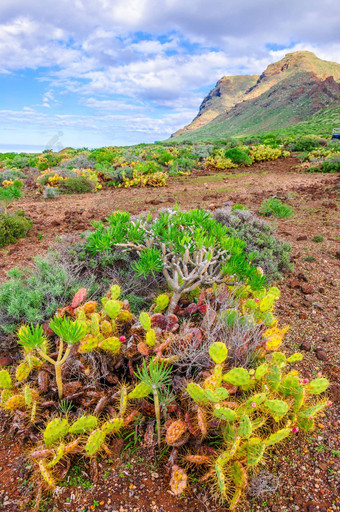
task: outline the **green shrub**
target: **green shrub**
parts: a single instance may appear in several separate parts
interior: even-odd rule
[[[26,179],[27,177],[23,172],[17,169],[8,169],[1,173],[0,174],[0,184],[1,186],[4,181],[12,180],[21,179]]]
[[[273,215],[278,218],[287,218],[293,216],[293,211],[291,207],[281,202],[281,200],[275,197],[271,197],[263,201],[259,209],[259,212],[266,216],[270,216]]]
[[[169,175],[172,176],[183,173],[187,173],[191,171],[195,166],[195,161],[189,158],[185,158],[181,157],[183,158],[176,158],[169,167]]]
[[[331,173],[340,172],[340,157],[333,157],[335,158],[326,159],[321,165],[321,170],[322,172]]]
[[[75,193],[76,194],[88,193],[93,192],[94,188],[92,183],[88,179],[83,176],[78,176],[76,177],[71,177],[67,178],[61,182],[60,188],[62,192],[71,194]]]
[[[27,156],[23,155],[16,155],[11,162],[11,167],[22,169],[29,166],[29,159]]]
[[[3,210],[6,215],[8,206],[16,200],[22,197],[22,192],[23,182],[19,180],[15,180],[12,185],[4,187],[0,187],[0,211]]]
[[[318,243],[322,242],[324,241],[324,237],[320,235],[315,235],[312,240],[313,242]]]
[[[33,223],[28,217],[26,217],[24,211],[17,211],[10,214],[0,214],[0,247],[16,242],[20,238],[22,238],[26,236]]]
[[[314,135],[307,135],[299,138],[295,141],[289,144],[288,147],[289,150],[299,152],[311,151],[314,149],[318,148],[322,145],[325,145],[325,139],[322,139]]]
[[[252,161],[251,159],[246,152],[236,147],[235,148],[227,149],[225,152],[225,157],[229,159],[234,163],[235,163],[239,165],[251,165]]]
[[[248,207],[244,205],[237,203],[232,206],[232,211],[237,210],[248,210]]]
[[[74,273],[70,273],[60,257],[54,254],[44,258],[35,258],[35,266],[29,269],[23,269],[13,268],[7,274],[8,279],[0,285],[0,330],[7,332],[12,332],[19,323],[28,323],[48,320],[55,312],[58,307],[69,302],[74,293],[78,290],[83,287],[83,281]],[[89,293],[91,293],[91,288],[87,282],[86,285],[90,288]]]
[[[228,228],[228,233],[232,236],[240,239],[246,242],[245,250],[254,265],[262,268],[269,281],[272,282],[282,278],[282,274],[291,271],[293,266],[290,260],[290,254],[291,248],[289,244],[280,241],[275,238],[273,228],[266,222],[252,214],[249,210],[245,210],[225,208],[221,208],[214,212],[214,217]]]

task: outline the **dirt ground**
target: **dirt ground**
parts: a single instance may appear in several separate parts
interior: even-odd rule
[[[259,480],[251,486],[251,493],[237,509],[238,512],[282,512],[286,511],[321,512],[340,510],[339,485],[340,468],[339,427],[340,373],[339,369],[340,321],[339,284],[340,280],[339,207],[340,176],[300,173],[293,169],[297,162],[294,157],[227,172],[203,172],[171,181],[165,189],[121,189],[105,190],[95,194],[63,196],[55,200],[44,201],[32,192],[18,203],[34,221],[34,227],[27,238],[0,251],[0,279],[4,279],[6,271],[15,266],[29,264],[36,255],[41,255],[63,233],[79,233],[90,226],[91,220],[104,218],[115,210],[127,210],[133,213],[170,206],[176,202],[184,208],[200,206],[213,209],[227,202],[246,204],[255,214],[263,198],[276,195],[294,208],[294,217],[283,220],[268,220],[276,225],[278,237],[290,243],[295,268],[278,286],[283,291],[276,313],[282,323],[289,323],[291,327],[283,348],[288,354],[300,349],[305,357],[298,367],[308,379],[321,374],[332,380],[328,398],[334,403],[318,421],[316,430],[309,438],[298,432],[295,440],[279,446],[258,470]],[[169,478],[156,456],[142,449],[138,451],[132,445],[125,451],[119,438],[114,446],[115,457],[101,461],[99,484],[91,484],[88,468],[83,460],[68,477],[64,487],[58,487],[53,498],[45,502],[41,509],[48,512],[57,511],[83,512],[93,510],[115,512],[195,512],[215,512],[225,510],[209,494],[207,490],[192,482],[191,491],[184,498],[176,499],[170,494],[168,484]],[[4,417],[0,435],[0,509],[10,512],[29,511],[31,505],[24,504],[30,494],[29,465],[21,445],[8,435]],[[316,235],[324,237],[321,243],[313,240]]]

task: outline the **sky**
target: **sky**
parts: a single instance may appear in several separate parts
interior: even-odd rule
[[[194,118],[204,97],[222,76],[240,74],[259,74],[271,63],[277,61],[287,53],[299,50],[310,50],[323,59],[340,62],[340,0],[166,0],[0,0],[0,152],[5,147],[53,147],[56,151],[66,146],[81,147],[98,147],[108,145],[125,145],[162,140]]]

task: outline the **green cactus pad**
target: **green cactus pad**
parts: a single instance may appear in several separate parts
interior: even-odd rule
[[[169,303],[169,299],[168,295],[164,294],[160,294],[156,299],[156,306],[154,310],[154,313],[159,313],[165,310],[167,307]]]
[[[18,382],[22,382],[22,381],[26,380],[29,375],[31,370],[29,366],[26,362],[21,362],[23,363],[19,364],[16,370],[16,378]]]
[[[1,370],[0,373],[0,388],[3,389],[11,389],[12,387],[12,380],[10,375],[8,371],[6,370]]]
[[[307,387],[307,390],[309,394],[313,395],[323,393],[329,386],[329,382],[327,378],[317,378],[309,383]]]
[[[88,353],[96,349],[98,345],[98,338],[92,335],[88,335],[83,338],[83,339],[80,344],[79,348],[79,352],[84,353]]]
[[[123,425],[124,421],[123,418],[117,417],[103,424],[102,428],[100,429],[107,434],[113,434],[119,431]]]
[[[51,468],[55,466],[61,460],[65,453],[65,444],[60,444],[56,450],[55,452],[55,456],[53,458],[47,465],[48,468]]]
[[[275,390],[279,387],[281,379],[281,371],[279,367],[275,365],[270,368],[270,369],[266,376],[266,382],[271,390]]]
[[[266,374],[268,372],[268,368],[269,368],[267,363],[264,363],[257,367],[255,374],[255,378],[257,381],[262,380],[262,379]]]
[[[243,414],[245,415],[242,415],[239,421],[239,427],[237,433],[241,438],[247,439],[251,436],[252,432],[252,423],[249,417],[250,416]]]
[[[272,355],[272,361],[273,363],[281,368],[285,367],[287,363],[287,360],[285,354],[281,352],[274,352]]]
[[[227,358],[228,354],[228,350],[225,344],[221,342],[215,342],[210,346],[209,350],[209,354],[210,356],[216,364],[222,364]]]
[[[98,336],[100,332],[99,324],[100,320],[100,317],[98,313],[92,313],[91,318],[91,334],[94,336]]]
[[[122,417],[125,413],[127,408],[128,398],[128,392],[126,386],[123,385],[121,389],[120,398],[119,411],[119,413]]]
[[[106,436],[106,432],[100,429],[98,429],[93,432],[89,437],[86,443],[85,447],[85,451],[88,456],[92,456],[96,454],[102,447],[105,441]]]
[[[298,417],[297,423],[299,428],[300,428],[304,431],[308,432],[309,431],[313,431],[315,427],[314,421],[312,418],[308,418]]]
[[[242,368],[233,368],[233,369],[223,376],[223,380],[228,382],[233,385],[238,386],[244,386],[248,385],[250,381],[250,377],[248,372],[246,369]]]
[[[115,300],[109,300],[105,303],[104,308],[104,310],[107,316],[109,316],[109,318],[114,319],[118,316],[121,310],[121,303]]]
[[[289,407],[287,403],[281,400],[266,400],[268,401],[264,402],[264,406],[270,413],[276,422],[277,422],[288,413]]]
[[[254,466],[258,464],[261,460],[264,454],[266,448],[266,444],[259,438],[255,437],[249,439],[246,445],[246,449],[247,463],[250,466]]]
[[[291,429],[289,428],[284,428],[270,435],[265,441],[266,446],[268,447],[280,442],[291,434]]]
[[[225,407],[220,406],[217,404],[214,409],[213,413],[217,418],[222,419],[228,421],[235,421],[236,419],[236,414],[232,409]]]
[[[247,474],[245,468],[243,467],[239,461],[235,461],[231,466],[230,470],[232,479],[234,483],[236,488],[241,489],[246,486],[247,478]]]
[[[295,396],[297,392],[300,385],[299,382],[299,377],[295,375],[290,375],[288,374],[283,378],[279,387],[279,392],[285,396]]]
[[[112,287],[111,285],[110,291],[111,295],[111,299],[116,300],[118,299],[121,293],[121,289],[119,285],[113,285]]]
[[[225,499],[227,494],[227,490],[226,479],[223,471],[223,467],[217,463],[215,463],[215,469],[218,487],[220,494],[223,499]]]
[[[209,400],[206,398],[205,391],[199,385],[191,382],[187,384],[187,392],[192,399],[193,400],[197,403],[203,402],[207,402]]]
[[[248,412],[254,409],[262,404],[267,398],[267,394],[265,393],[259,393],[251,396],[247,401],[245,406]],[[255,406],[255,407],[252,406],[256,405]]]
[[[152,388],[148,385],[142,382],[136,386],[128,395],[129,400],[130,399],[136,399],[143,398],[147,396],[152,392]]]
[[[99,343],[99,348],[100,348],[113,354],[117,354],[120,350],[122,345],[120,341],[117,337],[111,337],[105,339]]]
[[[49,422],[46,427],[43,434],[45,444],[48,447],[52,446],[55,442],[60,440],[64,438],[67,434],[69,429],[69,425],[67,419],[55,418]]]
[[[303,355],[300,353],[294,353],[294,354],[290,356],[287,360],[288,363],[293,363],[301,361],[303,359]]]
[[[145,338],[146,343],[149,347],[153,347],[155,345],[156,341],[156,334],[154,329],[150,329],[146,334],[146,340]]]
[[[82,416],[77,420],[73,423],[69,429],[69,433],[72,434],[82,434],[90,432],[96,428],[98,423],[98,418],[90,415],[91,416]]]
[[[207,400],[208,400],[214,403],[217,403],[226,399],[229,395],[228,391],[225,388],[221,387],[215,390],[207,389],[204,390],[204,394]]]
[[[301,409],[299,412],[299,417],[308,418],[312,418],[315,416],[324,409],[327,405],[327,403],[325,402],[323,403],[317,404],[313,406],[307,407],[309,408]]]
[[[259,417],[257,418],[252,420],[252,426],[253,430],[255,430],[261,427],[266,423],[267,419],[266,417]]]
[[[32,391],[28,385],[27,384],[24,388],[24,394],[25,404],[28,406],[30,406],[32,402],[33,398],[33,394]]]
[[[296,391],[294,396],[293,409],[294,412],[297,412],[302,406],[304,404],[305,398],[306,392],[305,394],[305,389],[303,386],[299,386]]]
[[[141,312],[139,318],[139,320],[142,326],[145,331],[149,331],[151,328],[151,319],[148,313],[144,312]]]

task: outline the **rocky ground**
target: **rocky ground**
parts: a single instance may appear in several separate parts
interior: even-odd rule
[[[171,182],[165,189],[151,190],[109,190],[82,196],[62,197],[52,201],[43,201],[32,193],[19,203],[34,220],[34,228],[28,238],[1,251],[0,270],[2,280],[7,270],[16,265],[27,265],[33,257],[44,252],[59,234],[80,232],[87,228],[93,219],[103,218],[115,209],[124,209],[135,213],[148,209],[156,209],[178,202],[183,208],[202,206],[213,209],[226,203],[244,203],[255,213],[263,199],[272,195],[282,198],[294,208],[294,216],[286,220],[269,220],[276,224],[278,236],[291,244],[295,269],[278,285],[283,293],[276,313],[282,323],[289,323],[291,327],[283,348],[288,354],[300,349],[305,357],[298,367],[308,379],[325,374],[331,381],[329,397],[333,404],[318,421],[316,431],[308,437],[298,433],[295,440],[279,446],[258,470],[251,481],[249,494],[238,508],[238,512],[282,512],[286,511],[321,512],[340,510],[339,485],[340,476],[339,417],[340,383],[339,360],[340,333],[339,275],[340,252],[339,243],[339,201],[340,177],[336,175],[307,174],[295,172],[296,159],[290,158],[225,173],[202,173]],[[130,437],[127,441],[117,438],[112,459],[101,462],[100,478],[97,484],[92,484],[87,466],[84,460],[70,472],[63,487],[58,487],[54,496],[42,504],[41,511],[58,511],[83,512],[93,510],[115,512],[189,512],[200,511],[219,512],[224,510],[205,488],[191,482],[191,493],[178,500],[169,493],[168,478],[157,455],[138,445],[138,441]],[[31,506],[26,504],[30,491],[29,475],[30,471],[23,447],[6,433],[6,417],[3,417],[0,445],[0,509],[10,512],[29,511]]]

